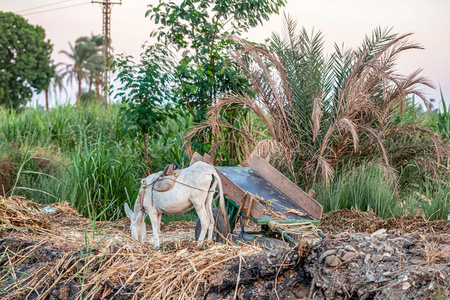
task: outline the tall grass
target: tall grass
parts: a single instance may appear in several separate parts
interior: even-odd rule
[[[450,187],[448,183],[448,178],[444,181],[435,182],[431,181],[428,181],[423,184],[418,191],[413,194],[413,198],[419,203],[423,211],[424,217],[430,220],[438,220],[447,219],[450,212]]]
[[[136,198],[140,185],[141,173],[139,169],[139,163],[133,150],[128,146],[123,146],[118,143],[110,145],[100,137],[97,143],[84,147],[78,147],[77,152],[73,155],[69,173],[69,182],[71,191],[69,199],[72,206],[76,208],[80,213],[93,217],[97,220],[108,220],[123,216],[122,209],[125,202],[129,203]]]
[[[440,89],[441,101],[443,107],[442,111],[439,111],[435,126],[437,131],[446,139],[450,139],[450,106],[447,106],[442,91],[442,89]]]
[[[0,145],[7,145],[13,141],[19,146],[38,147],[56,147],[63,152],[74,152],[78,143],[86,141],[86,136],[89,142],[94,142],[98,139],[100,135],[112,139],[117,139],[118,132],[117,127],[118,117],[120,105],[111,105],[108,110],[98,105],[92,104],[78,108],[74,108],[68,105],[63,106],[59,106],[46,113],[42,108],[28,108],[21,112],[5,109],[0,107]]]
[[[359,169],[354,168],[343,172],[336,176],[330,184],[318,183],[314,188],[317,192],[316,200],[322,204],[325,212],[346,208],[367,211],[371,210],[381,217],[386,218],[392,216],[395,208],[395,195],[392,189],[393,181],[387,177],[383,170],[375,166],[363,167]]]
[[[140,179],[148,175],[143,156],[143,145],[139,135],[135,134],[120,116],[120,105],[110,105],[107,110],[95,103],[77,108],[66,106],[59,106],[48,112],[41,109],[28,108],[20,113],[0,108],[0,159],[4,158],[15,163],[16,176],[13,180],[15,188],[10,193],[26,195],[27,198],[46,204],[59,201],[67,201],[82,214],[94,220],[110,220],[124,216],[123,207],[124,202],[133,203],[139,190]],[[158,129],[161,134],[149,141],[149,151],[154,163],[155,170],[159,170],[169,163],[176,163],[185,168],[189,162],[187,153],[184,149],[184,134],[192,124],[192,117],[181,112]]]
[[[62,201],[67,201],[80,213],[94,220],[110,220],[124,216],[122,209],[125,202],[130,203],[136,198],[140,185],[142,174],[139,163],[133,150],[128,146],[124,146],[119,143],[108,144],[101,136],[96,143],[91,143],[84,146],[78,145],[75,153],[70,156],[71,163],[67,166],[61,165],[52,165],[51,170],[41,170],[32,164],[33,158],[41,160],[45,158],[31,157],[24,161],[18,173],[20,185],[16,186],[14,193],[21,193],[29,199],[47,204]]]

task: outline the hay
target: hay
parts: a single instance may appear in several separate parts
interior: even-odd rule
[[[385,229],[388,231],[401,230],[405,233],[448,233],[450,230],[450,220],[443,220],[429,221],[421,216],[410,215],[406,216],[395,216],[389,219],[384,220],[371,211],[369,212],[359,211],[352,209],[341,209],[343,210],[331,211],[323,215],[319,228],[328,233],[339,233],[346,232],[350,233],[361,232],[365,232],[372,233],[381,229]]]
[[[0,293],[1,299],[12,299],[32,297],[38,299],[45,299],[49,295],[57,293],[65,286],[78,284],[75,299],[97,299],[108,296],[120,295],[130,299],[195,299],[206,293],[208,284],[215,275],[225,267],[226,263],[240,256],[247,256],[260,251],[258,247],[244,245],[240,247],[220,245],[211,245],[203,250],[199,249],[196,243],[182,244],[170,251],[165,252],[142,247],[135,247],[132,243],[114,244],[110,243],[93,248],[61,254],[59,258],[47,261],[36,268],[31,267],[24,276],[14,271],[20,267],[25,260],[32,258],[41,247],[48,246],[48,242],[43,241],[16,252],[11,250],[7,251],[10,265],[9,272],[4,271],[0,280],[5,289],[5,293]],[[6,278],[15,278],[11,282]]]
[[[51,224],[48,221],[47,214],[40,211],[40,207],[38,204],[28,201],[24,197],[16,196],[5,198],[0,195],[0,220],[2,229],[28,230],[43,231],[49,232],[52,228]]]
[[[165,241],[162,250],[153,249],[149,244],[139,248],[129,237],[127,218],[112,222],[92,223],[86,219],[76,216],[66,204],[53,206],[61,210],[48,218],[54,227],[58,228],[58,234],[42,231],[38,236],[32,231],[8,231],[7,239],[3,233],[0,245],[0,266],[8,266],[0,270],[1,299],[31,298],[36,299],[100,299],[104,298],[133,299],[198,299],[205,295],[213,277],[239,256],[245,257],[261,251],[260,247],[245,245],[237,246],[206,243],[199,246],[192,238],[186,239]],[[39,206],[22,198],[8,199],[9,207],[21,205],[29,215],[21,215],[16,218],[35,216],[41,217],[45,214],[39,212]],[[182,222],[167,226],[165,228],[175,232],[180,228],[194,226],[190,223]]]

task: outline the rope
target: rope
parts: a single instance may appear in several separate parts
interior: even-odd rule
[[[209,192],[214,192],[214,190],[206,190],[194,187],[194,186],[175,180],[177,179],[168,178],[164,178],[164,180],[170,180],[175,181],[173,182],[192,188],[201,191],[211,193]],[[160,178],[164,177],[160,175],[159,177],[152,182],[148,184],[144,185],[141,185],[141,187],[148,188],[146,187],[152,186],[157,182],[155,181],[163,180]]]
[[[154,192],[153,194],[154,189],[153,188],[156,182],[160,180],[164,177],[162,172],[154,181],[148,184],[142,184],[141,182],[141,189],[144,188],[144,193],[141,201],[143,201],[143,198],[145,194],[145,189],[150,186],[151,186],[151,202],[153,207],[154,205]],[[163,179],[166,180],[171,180],[182,185],[201,191],[209,193],[214,192],[216,191],[214,190],[204,190],[182,182],[178,181],[175,179],[169,178],[167,177]],[[142,208],[143,210],[143,206],[142,204]]]

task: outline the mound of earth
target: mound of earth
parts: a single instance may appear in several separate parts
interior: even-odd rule
[[[7,299],[259,299],[448,299],[450,284],[450,236],[447,230],[450,221],[431,222],[415,217],[397,217],[384,221],[372,214],[350,211],[333,212],[324,218],[323,230],[340,228],[345,233],[331,234],[312,245],[303,243],[301,247],[270,249],[253,245],[228,245],[209,243],[198,244],[193,240],[195,223],[191,222],[170,223],[162,227],[162,249],[154,249],[149,242],[142,246],[137,246],[129,236],[129,223],[127,218],[111,222],[93,222],[81,217],[66,204],[51,205],[57,212],[49,214],[41,210],[40,206],[20,197],[0,198],[1,209],[0,260],[0,299]]]
[[[10,190],[14,172],[15,174],[15,169],[14,164],[8,157],[4,157],[0,159],[0,196],[5,196],[6,193]]]
[[[233,299],[236,293],[243,299],[448,299],[450,284],[450,235],[394,234],[381,233],[377,234],[361,233],[354,233],[343,235],[334,235],[323,239],[315,244],[309,249],[302,249],[301,253],[298,248],[272,251],[264,250],[247,258],[235,259],[235,263],[219,274],[209,291],[207,299]]]

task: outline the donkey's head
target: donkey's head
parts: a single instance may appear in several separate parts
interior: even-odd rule
[[[146,237],[146,226],[144,221],[146,216],[146,215],[140,204],[138,200],[135,205],[134,212],[130,209],[127,203],[125,203],[125,211],[131,222],[130,228],[131,230],[131,234],[132,238],[142,243],[145,243]]]

